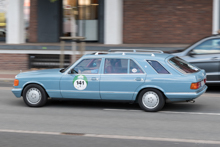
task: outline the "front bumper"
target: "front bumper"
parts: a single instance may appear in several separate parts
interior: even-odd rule
[[[192,100],[199,97],[201,95],[206,92],[206,91],[208,87],[205,85],[204,84],[203,88],[198,91],[194,92],[175,92],[169,93],[171,92],[165,93],[166,97],[170,100],[168,101],[185,101]]]
[[[14,95],[18,98],[22,97],[21,96],[22,90],[21,88],[14,88],[11,90]]]

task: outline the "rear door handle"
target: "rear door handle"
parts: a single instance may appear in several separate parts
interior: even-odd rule
[[[98,78],[94,77],[92,77],[91,80],[94,81],[98,80]]]
[[[143,80],[139,77],[135,78],[136,81],[141,81]]]

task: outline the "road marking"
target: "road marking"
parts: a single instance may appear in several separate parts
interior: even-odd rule
[[[31,131],[17,130],[12,130],[0,129],[0,132],[17,133],[21,133],[32,134],[38,134],[53,135],[60,135],[60,133],[56,132],[50,132],[36,131]]]
[[[185,139],[169,138],[163,138],[151,137],[135,136],[129,136],[113,135],[102,135],[90,134],[86,134],[83,136],[90,137],[104,138],[119,139],[125,139],[140,140],[157,141],[175,142],[189,143],[193,143],[208,144],[216,144],[220,145],[220,141],[204,140],[199,140]]]
[[[137,111],[141,111],[143,110],[139,110],[127,109],[102,109],[105,111],[131,111],[135,112]]]
[[[158,111],[158,113],[164,113],[179,114],[183,114],[198,115],[207,115],[216,116],[220,116],[220,113],[211,113],[197,112],[184,112],[170,111]],[[123,111],[121,112],[127,111],[132,112],[143,111],[141,110],[134,110],[130,109],[132,110],[126,109],[102,109],[105,111]]]
[[[187,139],[169,138],[150,137],[138,136],[132,136],[114,135],[103,135],[93,134],[75,133],[71,133],[65,132],[67,133],[57,132],[52,132],[36,131],[32,131],[16,130],[12,130],[0,129],[0,132],[15,133],[35,134],[50,135],[71,135],[75,136],[90,137],[100,138],[117,139],[135,140],[158,141],[173,142],[191,143],[196,144],[194,143],[201,144],[216,144],[220,145],[220,141],[206,140],[201,140]]]
[[[220,116],[220,113],[209,113],[195,112],[182,112],[168,111],[161,111],[159,112],[166,113],[179,114],[184,114],[197,115],[207,115],[216,116]]]

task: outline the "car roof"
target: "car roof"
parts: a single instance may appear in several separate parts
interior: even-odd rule
[[[113,53],[99,52],[100,54],[95,53],[91,54],[84,55],[83,58],[126,58],[141,59],[158,60],[163,60],[168,57],[170,57],[168,56],[174,57],[174,55],[163,53],[143,53],[139,52],[135,53],[131,52],[123,52],[121,53],[117,52]]]

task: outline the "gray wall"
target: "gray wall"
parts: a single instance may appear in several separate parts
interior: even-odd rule
[[[63,14],[62,5],[62,0],[50,1],[52,0],[38,0],[38,7],[37,11],[38,21],[38,28],[37,32],[38,38],[38,42],[59,42],[59,38],[62,34],[62,27],[63,23],[62,19],[63,17],[62,12]]]

